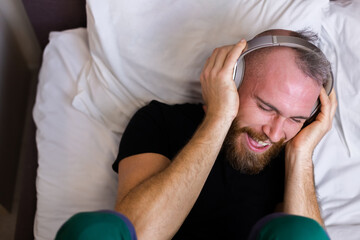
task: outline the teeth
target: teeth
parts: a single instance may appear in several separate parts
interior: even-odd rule
[[[257,141],[260,145],[265,146],[269,145],[271,143],[267,143],[262,141]]]

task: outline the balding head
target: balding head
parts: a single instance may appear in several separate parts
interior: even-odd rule
[[[262,68],[264,63],[263,60],[265,56],[279,48],[286,48],[295,53],[295,57],[294,60],[299,68],[304,74],[308,76],[315,81],[320,85],[324,85],[328,81],[330,72],[330,64],[323,53],[321,51],[315,52],[311,52],[296,48],[282,47],[272,47],[270,48],[263,48],[250,53],[245,56],[245,61],[246,65],[245,69],[244,80],[250,75],[254,74],[258,74]],[[263,32],[257,35],[256,37],[271,35],[286,36],[298,37],[309,42],[313,44],[318,38],[316,34],[310,31],[306,31],[296,32],[287,30],[279,29],[272,29]]]

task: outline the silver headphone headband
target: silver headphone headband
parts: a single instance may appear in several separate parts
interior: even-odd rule
[[[297,37],[289,36],[276,36],[268,35],[266,36],[256,37],[248,42],[247,48],[244,52],[243,54],[247,55],[246,54],[251,52],[260,48],[268,47],[281,46],[302,49],[306,51],[319,52],[320,50],[314,45],[303,39]]]

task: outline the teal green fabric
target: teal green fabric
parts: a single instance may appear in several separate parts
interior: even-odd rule
[[[314,220],[302,216],[286,215],[269,221],[266,225],[262,227],[256,239],[259,240],[306,240],[328,240],[330,239],[324,229]]]
[[[70,218],[60,229],[57,234],[55,239],[58,240],[97,240],[101,239],[102,240],[131,240],[132,238],[129,229],[124,220],[115,215],[104,212],[86,212],[82,213],[79,213]]]

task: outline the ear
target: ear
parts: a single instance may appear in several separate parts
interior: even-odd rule
[[[207,106],[205,105],[203,105],[203,109],[206,114],[207,111]]]

